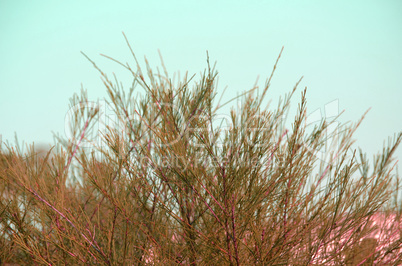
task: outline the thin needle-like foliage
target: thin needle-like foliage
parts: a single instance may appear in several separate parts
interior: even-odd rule
[[[298,108],[290,128],[286,128],[284,121],[289,110],[291,98],[298,94],[300,79],[275,109],[263,104],[269,94],[269,88],[282,51],[260,95],[256,87],[240,95],[241,105],[226,114],[226,127],[221,122],[223,106],[217,99],[217,72],[207,59],[207,67],[197,81],[195,76],[173,82],[162,60],[162,70],[154,71],[145,59],[144,71],[127,40],[135,67],[106,56],[132,75],[132,82],[126,90],[115,75],[107,75],[94,61],[84,54],[100,74],[108,96],[107,102],[114,114],[114,123],[107,124],[102,132],[96,132],[102,114],[98,104],[90,105],[85,90],[71,99],[70,134],[68,138],[56,136],[55,146],[44,156],[38,156],[33,145],[25,153],[19,148],[3,144],[0,159],[0,258],[3,265],[22,264],[59,265],[303,265],[395,265],[401,264],[401,211],[399,193],[399,178],[393,156],[402,139],[402,132],[398,133],[370,163],[363,151],[353,149],[353,134],[364,117],[356,123],[339,125],[335,135],[338,145],[327,151],[327,160],[320,160],[319,152],[328,142],[328,128],[333,121],[322,120],[310,133],[306,128],[307,110],[307,89],[301,90]],[[92,134],[100,135],[100,142],[90,142]]]

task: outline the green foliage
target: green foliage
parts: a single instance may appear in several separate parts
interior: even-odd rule
[[[107,126],[100,143],[91,149],[80,147],[93,131],[100,113],[99,108],[85,108],[73,113],[71,139],[57,138],[56,146],[46,156],[38,157],[33,147],[25,154],[11,147],[0,155],[0,257],[3,263],[65,265],[87,264],[106,265],[178,264],[191,265],[299,265],[326,264],[330,265],[385,264],[401,263],[400,210],[398,197],[399,179],[393,170],[392,156],[402,137],[402,132],[375,158],[372,170],[362,151],[350,153],[353,133],[361,122],[339,126],[339,145],[328,154],[330,162],[321,162],[316,155],[326,141],[325,130],[331,124],[324,120],[310,133],[306,133],[306,90],[302,91],[299,107],[290,131],[283,126],[283,120],[298,83],[274,111],[261,105],[268,92],[272,74],[259,96],[255,88],[242,95],[242,106],[237,110],[232,109],[229,115],[230,127],[224,128],[218,123],[222,106],[215,98],[217,72],[209,65],[199,81],[191,86],[192,79],[185,78],[176,84],[172,83],[165,68],[163,73],[155,72],[146,64],[146,77],[133,54],[136,68],[116,61],[133,75],[133,84],[125,91],[117,80],[113,81],[92,62],[101,75],[118,122]],[[71,101],[71,108],[89,101],[83,90],[80,97],[75,95]],[[380,214],[392,220],[389,224],[378,227],[374,220]],[[375,240],[371,235],[380,230],[388,238]],[[134,97],[134,91],[143,88],[143,93]]]

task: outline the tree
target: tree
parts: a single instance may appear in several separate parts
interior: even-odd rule
[[[39,158],[32,153],[25,157],[11,148],[1,156],[0,179],[1,202],[0,209],[1,247],[0,259],[11,263],[70,264],[162,264],[292,265],[366,263],[397,263],[401,261],[400,218],[398,194],[399,178],[393,170],[392,155],[402,139],[402,133],[398,134],[375,160],[371,172],[370,165],[362,151],[349,153],[353,141],[351,136],[360,123],[340,125],[339,146],[328,155],[333,159],[328,163],[319,161],[315,155],[325,143],[325,130],[331,122],[323,120],[310,134],[305,131],[306,107],[306,90],[302,91],[298,110],[290,131],[283,126],[284,116],[300,80],[274,111],[263,105],[277,63],[261,94],[257,95],[253,89],[244,94],[241,110],[232,109],[229,115],[230,128],[223,129],[219,124],[218,112],[222,106],[215,98],[217,73],[207,60],[207,68],[199,81],[191,87],[192,77],[173,84],[165,67],[164,74],[154,72],[147,62],[145,75],[133,52],[136,68],[114,60],[133,75],[133,83],[129,90],[124,90],[117,81],[113,81],[89,58],[101,75],[118,122],[114,125],[107,126],[100,143],[92,149],[85,149],[79,146],[89,137],[100,112],[99,108],[78,108],[73,114],[70,140],[58,136],[53,157]],[[355,252],[361,250],[361,241],[369,241],[371,234],[381,229],[391,237],[386,240],[378,240],[368,254],[356,260]],[[374,224],[373,218],[380,213],[393,220],[391,225],[385,229]],[[76,95],[71,99],[71,107],[89,103],[84,89],[80,96]],[[143,93],[134,97],[134,89],[143,88]]]

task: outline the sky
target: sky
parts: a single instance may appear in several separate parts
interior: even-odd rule
[[[219,73],[218,93],[226,89],[224,99],[230,99],[244,91],[252,88],[258,75],[261,87],[269,75],[282,46],[284,50],[268,94],[273,103],[290,91],[298,80],[304,76],[292,102],[296,108],[302,90],[307,87],[308,113],[321,109],[321,116],[325,117],[325,107],[335,102],[339,111],[345,110],[338,120],[342,123],[355,122],[370,108],[369,112],[354,136],[358,144],[370,157],[381,150],[385,140],[402,130],[402,1],[264,1],[260,0],[240,1],[79,1],[39,1],[0,0],[0,136],[3,141],[14,143],[14,133],[21,142],[39,144],[53,143],[53,132],[65,134],[65,119],[69,109],[69,98],[80,91],[81,85],[87,90],[89,99],[94,101],[106,97],[106,90],[101,81],[99,74],[81,53],[85,53],[108,73],[115,72],[122,81],[128,81],[126,72],[116,64],[102,57],[101,53],[134,65],[122,33],[126,35],[141,63],[145,55],[152,66],[160,66],[158,48],[170,74],[177,72],[199,75],[206,67],[206,50]],[[396,156],[402,159],[402,146]]]

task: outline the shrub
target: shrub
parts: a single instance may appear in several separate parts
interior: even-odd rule
[[[215,101],[217,71],[209,65],[199,81],[191,85],[192,78],[185,78],[174,85],[164,66],[164,73],[154,72],[147,62],[145,74],[132,52],[136,67],[114,60],[133,75],[133,84],[125,91],[117,80],[113,81],[92,61],[88,58],[99,71],[107,90],[109,101],[117,118],[117,124],[107,126],[100,142],[90,150],[81,146],[94,131],[100,111],[97,105],[89,107],[85,90],[71,99],[71,106],[75,110],[71,124],[72,138],[67,139],[57,136],[55,147],[44,156],[38,156],[33,146],[25,153],[8,145],[0,156],[0,259],[7,264],[95,264],[116,265],[125,264],[248,265],[299,265],[326,264],[330,265],[397,264],[401,262],[400,211],[398,196],[399,178],[392,162],[392,156],[402,138],[402,133],[398,134],[370,164],[361,150],[350,153],[353,133],[362,120],[353,125],[346,124],[339,126],[338,145],[328,152],[329,161],[319,161],[317,154],[327,141],[325,131],[332,122],[323,120],[311,133],[306,133],[306,90],[302,91],[298,110],[290,131],[285,128],[283,120],[300,80],[274,111],[262,104],[278,62],[259,96],[255,88],[243,94],[241,110],[232,109],[228,115],[231,127],[224,128],[218,123],[223,104]],[[144,93],[134,96],[134,91],[141,87]]]

